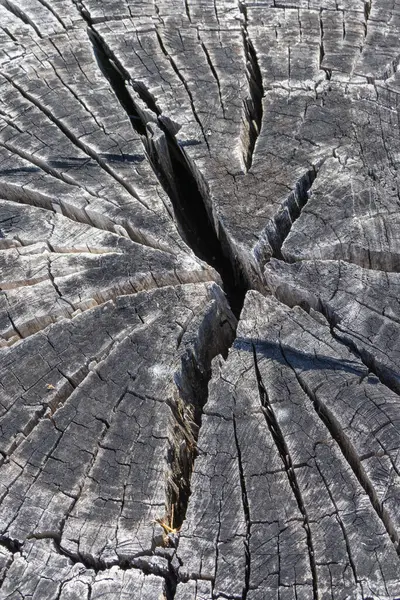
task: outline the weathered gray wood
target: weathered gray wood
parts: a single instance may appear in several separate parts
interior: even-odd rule
[[[9,441],[1,481],[1,533],[8,538],[22,542],[30,536],[61,538],[61,546],[71,555],[84,558],[90,564],[112,564],[151,552],[163,531],[154,519],[171,519],[171,487],[180,470],[189,468],[181,462],[181,445],[193,444],[193,426],[201,397],[201,376],[206,377],[211,358],[223,348],[231,337],[234,320],[230,324],[226,303],[218,286],[199,284],[158,290],[124,297],[96,309],[89,310],[67,327],[63,324],[51,327],[47,336],[43,333],[28,339],[37,353],[36,366],[32,353],[21,344],[11,348],[5,356],[8,360],[7,372],[19,385],[3,418]],[[95,330],[96,338],[88,340],[84,330]]]
[[[183,583],[178,584],[175,597],[178,600],[207,600],[212,597],[212,590],[211,583],[199,580]]]
[[[399,263],[398,204],[400,22],[398,0],[140,0],[0,0],[0,599],[69,600],[84,599],[313,600],[397,600],[400,596],[399,536],[400,524],[398,293]],[[237,318],[249,288],[237,332]]]
[[[0,285],[2,292],[0,299],[2,310],[0,320],[0,333],[6,343],[12,343],[37,331],[60,318],[69,318],[88,308],[115,298],[116,296],[164,286],[219,279],[216,273],[190,253],[164,251],[134,242],[122,237],[75,222],[71,224],[68,218],[31,207],[25,207],[3,202],[2,207],[4,211],[3,231],[5,248],[0,255],[1,280]],[[34,234],[36,221],[41,223],[43,230]]]
[[[399,328],[400,312],[398,303],[400,278],[398,273],[369,270],[340,261],[304,261],[289,265],[279,261],[272,261],[265,269],[266,282],[272,292],[281,300],[291,306],[299,304],[307,309],[321,311],[329,320],[335,335],[348,344],[361,356],[366,365],[386,383],[400,393],[399,374],[400,365],[399,346]]]
[[[399,562],[393,542],[397,543],[399,527],[398,516],[397,447],[392,445],[398,429],[399,400],[372,377],[362,363],[331,337],[328,325],[320,323],[299,309],[290,310],[274,300],[250,292],[244,306],[235,342],[227,360],[214,375],[198,444],[200,452],[192,479],[193,490],[186,521],[182,528],[178,552],[181,563],[180,573],[183,578],[210,579],[213,583],[213,597],[280,597],[281,591],[289,598],[308,597],[392,597],[397,593]]]
[[[89,600],[89,598],[113,600],[126,600],[134,594],[135,598],[142,600],[164,598],[164,579],[151,575],[145,575],[137,570],[122,571],[115,567],[96,574],[94,570],[86,569],[81,563],[73,564],[69,558],[58,554],[50,541],[39,541],[29,542],[23,552],[16,554],[9,569],[7,578],[2,588],[2,598],[7,598],[11,600],[28,597],[38,600],[42,598],[68,600]]]

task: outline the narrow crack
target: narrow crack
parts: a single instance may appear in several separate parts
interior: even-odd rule
[[[214,328],[209,328],[206,321],[213,319],[215,323],[220,318],[214,313],[205,319],[204,328],[201,334],[205,353],[203,357],[195,356],[190,348],[183,356],[181,370],[175,381],[179,390],[179,395],[169,404],[173,417],[173,424],[169,459],[171,475],[168,480],[167,493],[167,517],[173,529],[178,532],[185,518],[191,491],[191,478],[195,459],[197,455],[197,443],[202,421],[203,409],[208,397],[208,384],[212,376],[211,365],[213,359],[219,354],[226,354],[233,343],[236,333],[235,324],[229,323],[225,320],[217,325],[220,329],[217,337]]]
[[[299,375],[287,356],[284,347],[280,341],[280,347],[282,355],[286,363],[294,374],[300,386],[306,395],[311,401],[316,412],[329,431],[331,436],[337,443],[344,457],[364,490],[368,496],[373,507],[380,520],[383,524],[390,538],[396,547],[398,553],[400,553],[399,546],[399,535],[393,522],[389,514],[379,501],[379,497],[360,460],[358,453],[350,440],[344,432],[339,421],[329,408],[319,399],[317,394],[312,390],[304,379]]]
[[[82,565],[87,571],[92,571],[96,574],[109,572],[112,568],[117,567],[122,571],[133,570],[141,571],[145,575],[154,575],[163,579],[167,588],[174,584],[169,581],[172,575],[166,574],[164,570],[151,561],[147,562],[146,559],[150,559],[155,554],[144,552],[130,560],[120,560],[111,565],[106,565],[89,557],[78,556],[74,556],[65,551],[61,545],[61,536],[58,534],[44,533],[46,534],[32,534],[27,540],[52,540],[54,549],[57,554],[65,557],[74,565]],[[12,540],[5,538],[5,543],[0,537],[0,544],[8,549],[13,553],[22,553],[24,544],[16,543]],[[9,549],[14,547],[14,551]]]
[[[316,459],[315,461],[315,465],[321,478],[323,481],[328,494],[336,512],[336,519],[342,532],[342,534],[345,544],[348,557],[354,580],[356,584],[360,584],[360,581],[358,577],[353,555],[350,544],[349,538],[346,531],[345,525],[340,515],[339,508],[331,490],[329,486],[325,476],[320,467]]]
[[[237,433],[236,417],[233,414],[233,426],[235,442],[237,452],[240,486],[241,488],[242,504],[246,527],[246,534],[244,542],[245,552],[245,577],[244,586],[242,594],[242,600],[246,600],[250,587],[251,563],[250,543],[251,533],[251,521],[248,496],[245,479],[244,470],[240,446]]]
[[[253,343],[253,350],[254,366],[258,385],[260,401],[264,416],[268,427],[284,466],[292,491],[303,519],[303,525],[306,535],[310,567],[312,576],[313,596],[313,600],[319,600],[318,580],[314,549],[313,540],[308,515],[306,510],[289,450],[273,409],[259,369],[256,349]]]
[[[372,6],[372,0],[364,0],[364,23],[365,37],[367,36],[368,30],[368,23]]]
[[[68,29],[66,25],[62,19],[57,12],[51,5],[47,0],[38,0],[40,4],[42,4],[55,18],[60,24],[63,27],[64,31]]]
[[[73,131],[58,118],[39,100],[17,83],[14,79],[1,70],[0,73],[20,95],[37,108],[42,113],[78,148],[87,156],[91,158],[111,177],[118,183],[136,200],[147,210],[151,210],[149,206],[141,199],[136,191],[131,184],[130,184],[112,168],[108,164],[98,153],[79,139]]]
[[[57,365],[57,370],[65,380],[60,382],[54,390],[54,396],[48,401],[43,401],[41,408],[37,410],[27,423],[23,427],[23,436],[22,440],[17,437],[6,453],[0,452],[0,467],[4,461],[9,459],[24,440],[28,437],[43,418],[49,418],[54,423],[53,417],[56,413],[69,399],[72,393],[84,382],[91,372],[89,365],[95,361],[97,364],[104,359],[113,351],[114,347],[131,334],[129,330],[123,338],[110,339],[110,344],[105,347],[94,356],[90,356],[80,368],[71,375],[69,375],[61,369],[61,365]],[[48,343],[54,348],[52,342],[48,338]],[[10,409],[14,407],[13,403],[10,407]],[[29,392],[29,388],[24,392]]]
[[[380,364],[377,358],[367,350],[364,348],[359,348],[354,341],[347,337],[344,337],[347,333],[341,329],[339,324],[335,325],[331,325],[331,333],[334,339],[348,348],[367,368],[371,373],[375,375],[382,385],[388,388],[397,395],[400,396],[400,384],[398,380],[398,375],[391,369],[382,363]],[[325,318],[330,322],[325,311],[321,311]]]
[[[35,32],[39,38],[43,37],[40,31],[37,26],[32,20],[20,7],[10,0],[0,0],[0,4],[4,6],[8,11],[18,18],[25,24],[30,26]]]
[[[183,76],[180,71],[173,57],[169,53],[166,48],[160,33],[156,27],[156,34],[159,45],[163,53],[170,62],[172,68],[182,83],[188,95],[193,115],[202,133],[207,148],[209,152],[210,150],[206,132],[204,131],[204,127],[199,117],[195,108],[193,96],[188,84]]]
[[[240,12],[243,16],[242,27],[242,33],[246,63],[246,69],[249,86],[250,97],[244,101],[244,114],[243,125],[245,125],[242,137],[242,150],[244,163],[247,171],[251,169],[256,142],[260,134],[262,124],[263,112],[262,100],[264,95],[263,81],[261,71],[259,66],[256,52],[248,32],[248,24],[247,9],[243,2],[239,1],[239,8]]]
[[[200,30],[198,30],[198,38],[199,42],[207,61],[207,63],[215,80],[218,90],[219,99],[222,112],[224,119],[226,118],[226,111],[223,99],[221,88],[221,84],[216,70],[213,63],[209,52],[205,44],[201,39],[200,34]]]
[[[322,66],[323,61],[325,56],[324,39],[325,34],[323,20],[323,10],[324,9],[320,8],[319,13],[320,38],[320,46],[319,65],[319,69],[325,73],[325,79],[330,80],[332,76],[332,69],[327,68]]]
[[[310,301],[311,297],[306,298],[302,296],[300,290],[294,290],[297,297],[292,296],[289,304],[285,295],[281,293],[276,295],[277,299],[291,308],[294,304],[300,307],[308,313],[311,308],[323,315],[329,327],[332,337],[340,344],[346,347],[357,359],[361,361],[368,370],[379,380],[381,384],[388,388],[397,395],[400,396],[400,384],[398,380],[398,375],[389,367],[379,362],[379,359],[365,348],[358,346],[356,342],[350,336],[354,335],[351,331],[347,332],[340,327],[340,320],[333,309],[320,296]]]
[[[292,191],[281,207],[280,212],[274,216],[274,232],[271,232],[268,238],[273,250],[273,257],[281,260],[285,260],[282,254],[282,246],[289,235],[296,220],[299,218],[311,195],[311,189],[317,177],[319,171],[325,161],[323,158],[320,162],[312,166],[296,183]]]
[[[240,313],[247,288],[238,271],[228,257],[208,210],[200,177],[176,138],[172,123],[162,114],[150,92],[143,83],[134,81],[92,26],[90,16],[80,9],[89,26],[89,34],[100,69],[110,83],[118,100],[128,115],[133,128],[140,135],[152,168],[170,198],[182,237],[198,256],[219,271],[231,306],[237,317]],[[169,404],[174,421],[168,460],[172,470],[167,485],[167,517],[172,529],[178,531],[184,521],[191,491],[190,484],[204,404],[208,396],[207,388],[211,375],[211,356],[202,364],[189,352],[182,367],[181,395]],[[251,169],[255,148],[262,126],[264,89],[256,52],[249,36],[246,6],[239,1],[239,7],[244,19],[242,29],[250,96],[244,103],[243,159],[247,172]],[[310,524],[288,447],[263,383],[257,360],[256,350],[253,344],[254,365],[263,414],[281,459],[299,510],[302,516],[311,570],[314,600],[319,599],[317,572]],[[282,355],[338,445],[366,493],[394,543],[398,544],[399,538],[360,462],[359,457],[334,416],[315,396],[289,362],[281,345]],[[282,258],[282,246],[296,220],[309,199],[309,192],[322,163],[311,168],[297,183],[279,215],[275,216],[276,236],[272,241],[274,257]],[[233,425],[237,454],[243,510],[246,522],[245,553],[246,557],[245,578],[242,600],[246,599],[250,589],[250,549],[251,525],[249,504],[241,452],[237,432],[235,415]],[[5,76],[16,89],[50,118],[74,144],[82,149],[147,208],[131,187],[103,161],[101,157],[85,146],[60,122],[51,117],[40,103]],[[117,566],[122,569],[136,568],[145,573],[164,577],[167,600],[174,598],[178,579],[169,559],[170,575],[165,577],[156,566],[144,562],[155,553],[149,552],[128,561],[117,561]],[[88,557],[70,555],[61,546],[62,531],[66,520],[79,498],[79,494],[66,515],[59,534],[31,536],[36,539],[52,539],[57,552],[68,557],[74,563],[82,563],[88,570],[107,571],[110,567]],[[208,143],[202,124],[195,110],[192,94],[175,61],[165,48],[160,32],[155,31],[160,47],[187,91],[194,116],[200,127],[207,147]],[[21,551],[23,544],[2,537],[0,544],[14,553]],[[211,71],[217,82],[223,113],[224,109],[218,77],[206,48],[202,42],[202,47]],[[153,116],[146,116],[139,102],[130,94],[128,86],[132,88]],[[233,339],[225,339],[220,343],[226,353]],[[367,24],[371,6],[371,1],[365,3],[365,20]],[[320,66],[324,56],[322,19]],[[49,265],[49,277],[60,297],[59,292]],[[186,13],[190,21],[189,3],[185,0]],[[333,333],[334,337],[349,346],[338,334]],[[114,413],[125,393],[126,389],[113,409]],[[95,454],[86,474],[90,471],[96,458]],[[349,552],[351,566],[355,577],[355,569]],[[6,0],[0,1],[5,6],[11,4]],[[64,182],[76,185],[71,179]],[[46,0],[39,1],[47,7]]]
[[[184,0],[185,6],[185,11],[188,19],[191,24],[192,22],[192,20],[190,11],[189,2],[188,0]]]

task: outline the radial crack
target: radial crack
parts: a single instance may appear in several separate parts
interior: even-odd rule
[[[344,432],[339,421],[329,408],[319,399],[317,394],[313,391],[291,363],[289,358],[282,343],[280,341],[280,349],[285,362],[294,374],[296,379],[306,395],[312,403],[316,413],[320,418],[329,431],[331,436],[337,443],[342,453],[362,487],[368,496],[373,507],[376,513],[383,524],[390,538],[395,545],[399,554],[399,534],[390,516],[380,501],[377,493],[362,464],[359,456],[355,448],[350,440]]]
[[[243,159],[248,172],[252,165],[255,146],[261,130],[263,115],[263,107],[262,100],[264,95],[264,91],[261,71],[259,66],[256,52],[248,32],[248,22],[246,6],[239,0],[239,10],[243,16],[242,29],[242,33],[246,63],[246,70],[249,87],[250,97],[244,101],[244,115],[243,122],[244,130],[242,134],[242,147]]]
[[[101,70],[109,82],[120,104],[127,114],[135,131],[140,134],[147,155],[152,168],[171,201],[179,231],[185,241],[197,256],[217,270],[221,276],[226,293],[235,316],[240,314],[247,286],[228,256],[216,231],[213,218],[209,215],[204,197],[207,192],[206,185],[202,186],[202,175],[197,173],[170,128],[168,119],[162,114],[150,92],[143,83],[135,80],[123,67],[99,34],[89,28],[89,38],[93,45],[95,54]],[[149,109],[154,116],[154,121],[144,114],[144,107]],[[139,99],[129,92],[127,84],[131,85]],[[139,98],[145,105],[140,106]]]
[[[273,409],[266,389],[263,383],[261,374],[259,369],[256,349],[253,343],[253,351],[254,365],[258,386],[260,401],[264,416],[268,427],[286,471],[290,486],[297,503],[300,512],[303,518],[303,525],[306,535],[309,560],[312,577],[313,593],[313,600],[319,600],[318,580],[313,541],[308,515],[306,510],[289,450]]]
[[[311,190],[320,169],[324,163],[322,159],[320,162],[312,166],[296,183],[293,190],[281,207],[279,213],[274,216],[274,229],[268,237],[270,243],[273,250],[273,257],[283,260],[282,251],[282,247],[286,239],[289,235],[296,220],[299,218],[311,195]]]
[[[10,0],[0,0],[0,4],[1,4],[11,13],[33,29],[40,39],[43,37],[38,27],[32,20],[20,7]]]
[[[237,433],[236,417],[233,414],[233,425],[235,442],[237,453],[239,473],[243,511],[246,525],[246,533],[244,542],[245,550],[245,577],[244,586],[242,594],[242,600],[246,600],[250,587],[251,563],[250,545],[251,531],[251,520],[250,515],[248,495],[247,491],[243,465],[241,451]]]
[[[122,186],[133,197],[148,210],[151,210],[147,203],[140,199],[139,195],[129,183],[109,166],[104,159],[100,156],[92,149],[84,143],[59,119],[42,103],[31,94],[14,81],[10,76],[3,72],[0,72],[1,75],[27,100],[37,108],[78,148],[95,161],[102,169]]]

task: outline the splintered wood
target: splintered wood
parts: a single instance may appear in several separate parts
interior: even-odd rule
[[[0,600],[396,600],[400,599],[400,191],[399,183],[400,5],[398,0],[54,0],[0,0]]]

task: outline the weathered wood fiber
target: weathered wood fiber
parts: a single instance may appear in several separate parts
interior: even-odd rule
[[[400,3],[395,0],[0,0],[0,600],[400,600],[400,286],[399,183]]]
[[[36,600],[44,598],[58,598],[62,600],[88,599],[127,600],[133,596],[139,600],[147,598],[163,599],[163,579],[152,575],[145,576],[141,571],[135,569],[124,571],[114,567],[98,573],[79,564],[73,564],[69,558],[61,555],[55,550],[52,543],[47,540],[39,540],[26,543],[24,556],[15,555],[8,568],[7,579],[3,585],[2,590],[3,597],[14,599],[28,596]]]
[[[280,597],[281,589],[289,588],[288,597],[378,597],[395,596],[398,588],[398,557],[392,542],[398,540],[398,445],[393,445],[399,421],[398,397],[384,388],[348,350],[332,338],[328,326],[315,320],[300,309],[289,309],[275,300],[248,293],[235,341],[226,362],[221,364],[210,385],[210,397],[205,407],[199,442],[199,454],[192,479],[192,493],[186,521],[182,527],[178,551],[181,577],[209,579],[214,582],[213,597]],[[380,542],[379,556],[374,543],[378,538]]]
[[[304,261],[293,264],[286,264],[281,261],[272,260],[265,270],[265,278],[268,286],[279,299],[291,306],[298,304],[306,309],[319,311],[328,319],[334,336],[347,344],[382,381],[396,392],[400,392],[399,374],[400,370],[399,329],[400,316],[399,297],[400,278],[398,273],[370,270],[341,261]]]

